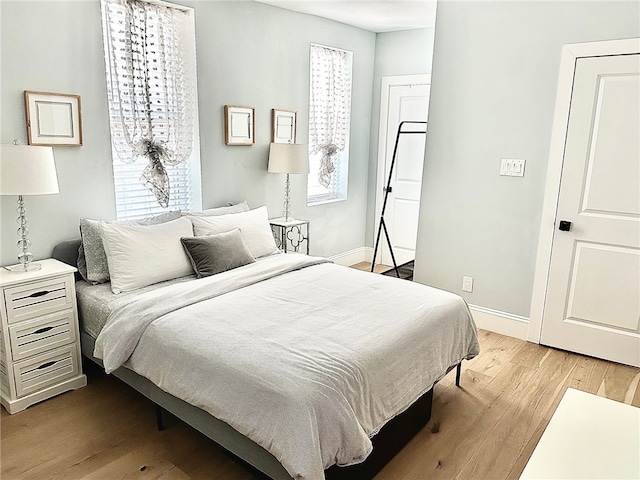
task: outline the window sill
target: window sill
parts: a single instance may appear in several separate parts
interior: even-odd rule
[[[307,203],[307,207],[311,207],[321,205],[335,203],[345,201],[348,199],[344,198],[327,198],[325,199],[318,199],[308,200]]]

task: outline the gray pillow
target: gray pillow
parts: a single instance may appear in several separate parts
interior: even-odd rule
[[[82,241],[79,251],[78,264],[79,271],[82,277],[87,281],[94,284],[107,282],[110,280],[106,254],[104,248],[102,237],[102,231],[99,220],[85,219],[80,219],[80,230]],[[155,225],[165,223],[181,217],[181,210],[176,210],[154,216],[133,220],[112,222],[125,225]]]
[[[226,206],[213,208],[195,212],[185,212],[184,215],[189,216],[189,215],[196,216],[216,216],[229,214],[236,213],[240,213],[245,212],[250,210],[248,205],[246,201],[233,205]]]
[[[214,275],[229,270],[255,262],[255,258],[251,254],[242,237],[240,230],[237,228],[230,231],[217,234],[195,237],[181,237],[181,242],[186,251],[195,272],[198,278]]]

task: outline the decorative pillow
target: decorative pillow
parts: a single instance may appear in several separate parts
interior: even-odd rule
[[[185,212],[185,216],[216,216],[229,214],[246,212],[250,210],[248,205],[246,201],[233,205],[208,209],[196,212]]]
[[[189,275],[193,273],[190,262],[181,245],[180,238],[192,235],[192,226],[190,221],[184,217],[172,221],[156,225],[126,225],[108,222],[101,222],[103,243],[107,259],[113,293],[117,294],[121,292],[129,291],[159,282]]]
[[[255,258],[251,254],[242,237],[240,230],[237,228],[228,232],[198,237],[184,237],[180,239],[185,249],[198,278],[210,276],[255,262]]]
[[[104,283],[109,281],[109,273],[105,251],[103,244],[101,224],[101,220],[84,219],[80,219],[80,229],[82,241],[79,251],[78,264],[80,273],[85,280],[91,283]],[[110,221],[110,223],[121,225],[153,225],[165,223],[181,217],[181,210],[176,210],[150,217],[140,219],[124,221]]]
[[[247,212],[208,217],[189,217],[194,226],[194,234],[198,236],[222,233],[229,231],[235,228],[239,228],[243,239],[253,257],[257,258],[274,253],[277,249],[268,218],[268,212],[266,206],[264,206]]]

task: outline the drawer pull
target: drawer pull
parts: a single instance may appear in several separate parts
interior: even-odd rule
[[[44,327],[37,330],[32,333],[34,334],[38,334],[46,332],[56,327],[50,326],[46,327]]]
[[[28,298],[34,298],[44,296],[52,292],[45,290],[43,291],[35,292],[28,296]]]
[[[57,361],[51,361],[41,365],[36,368],[38,369],[43,369],[51,366],[56,364],[59,361],[55,360]]]

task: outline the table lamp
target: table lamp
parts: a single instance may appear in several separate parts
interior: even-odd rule
[[[273,173],[286,173],[286,177],[284,207],[284,216],[286,222],[290,217],[290,174],[303,174],[309,172],[309,161],[307,145],[301,144],[275,143],[271,143],[269,154],[268,172]]]
[[[32,242],[28,239],[28,228],[23,196],[28,195],[54,194],[59,192],[57,177],[52,147],[13,145],[2,144],[0,148],[0,195],[17,195],[17,222],[19,226],[17,231],[19,238],[17,245],[20,252],[18,256],[19,264],[4,268],[17,272],[23,272],[39,270],[42,266],[37,263],[32,263],[33,256],[29,251]]]

